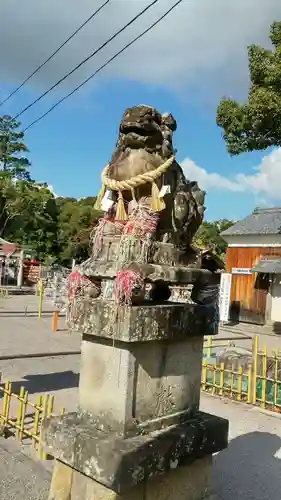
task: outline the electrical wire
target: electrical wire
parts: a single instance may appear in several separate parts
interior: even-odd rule
[[[132,45],[150,31],[157,25],[175,9],[178,5],[182,3],[183,0],[178,0],[174,5],[159,18],[144,31],[139,35],[132,40],[113,56],[109,59],[92,74],[85,81],[78,85],[75,89],[65,96],[58,101],[42,115],[28,125],[23,131],[25,132],[29,129],[35,124],[42,120],[45,117],[59,105],[85,85],[101,71],[120,55]]]
[[[124,31],[131,25],[140,17],[154,5],[160,0],[153,0],[148,6],[143,9],[132,19],[124,26],[108,39],[97,49],[87,57],[83,60],[74,68],[70,71],[63,77],[59,80],[51,87],[43,93],[36,99],[17,114],[12,118],[15,120],[25,112],[32,107],[64,81],[81,67],[99,52],[112,41],[120,34]]]
[[[31,73],[22,83],[1,102],[0,103],[0,107],[4,104],[24,86],[32,77],[52,59],[67,43],[77,35],[79,31],[85,27],[106,5],[110,2],[110,0],[106,0],[85,22],[81,25],[80,26],[70,37],[53,52],[50,56]]]

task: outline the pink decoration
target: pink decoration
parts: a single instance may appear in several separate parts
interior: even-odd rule
[[[115,283],[114,291],[115,299],[118,304],[123,303],[126,305],[130,305],[132,301],[133,290],[137,288],[142,288],[144,284],[144,280],[139,274],[132,270],[128,269],[122,269],[117,272]]]

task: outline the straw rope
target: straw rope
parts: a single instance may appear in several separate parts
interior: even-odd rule
[[[168,170],[175,160],[175,156],[172,156],[165,162],[154,170],[135,176],[127,180],[119,181],[112,179],[107,175],[110,167],[108,164],[104,169],[101,176],[103,185],[112,190],[113,191],[119,191],[119,192],[132,190],[135,188],[147,183],[152,183]]]

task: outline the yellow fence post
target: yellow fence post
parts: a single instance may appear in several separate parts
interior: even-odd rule
[[[19,394],[13,393],[12,390],[12,381],[6,380],[3,387],[2,375],[0,371],[0,394],[3,394],[3,404],[0,410],[0,429],[4,435],[7,429],[13,430],[15,438],[21,442],[26,437],[30,438],[33,449],[37,449],[37,455],[43,460],[47,459],[48,455],[42,450],[41,431],[42,421],[46,418],[53,416],[54,400],[54,396],[46,393],[43,396],[39,395],[34,402],[29,401],[28,391],[26,391],[24,387],[21,387]],[[19,402],[15,416],[10,414],[11,402],[12,398]],[[34,412],[32,416],[26,411],[28,407],[34,408]],[[65,409],[61,407],[60,412],[61,415],[65,413]],[[33,423],[29,420],[33,417]]]
[[[207,363],[206,359],[204,359],[202,365],[202,381],[201,379],[202,389],[204,391],[206,391],[207,374]]]
[[[19,436],[20,441],[22,441],[24,434],[24,429],[26,413],[27,406],[28,400],[28,391],[24,391],[23,401],[22,406],[22,410],[20,427]]]
[[[8,424],[10,408],[11,399],[12,389],[12,385],[10,381],[8,380],[6,380],[4,388],[3,408],[3,413],[4,429],[7,428]]]
[[[252,372],[252,367],[251,365],[248,371],[247,378],[248,385],[247,390],[247,403],[250,404],[252,403],[252,388],[253,388],[252,384],[253,384],[252,380],[252,376],[253,370]]]
[[[278,408],[278,387],[279,383],[278,378],[278,370],[279,354],[279,350],[278,348],[273,351],[274,357],[274,399],[273,404],[274,402],[274,408]]]
[[[224,375],[225,367],[224,363],[221,363],[220,366],[220,382],[219,395],[221,396],[223,395],[224,381]]]
[[[216,379],[217,369],[217,365],[213,365],[213,369],[212,384],[212,394],[215,394],[216,392]]]
[[[38,310],[38,318],[41,318],[42,316],[43,303],[44,293],[44,285],[42,280],[40,280],[39,285],[39,293]]]
[[[40,423],[40,414],[42,407],[42,396],[38,396],[35,401],[34,410],[34,420],[33,431],[32,446],[35,450],[37,444],[39,441],[40,431],[39,427]]]
[[[48,395],[44,393],[42,407],[41,419],[41,423],[46,418],[48,411]],[[40,459],[45,460],[47,456],[45,452],[42,451],[41,436],[41,431],[40,434],[38,446],[38,455]]]
[[[242,393],[243,379],[243,368],[241,367],[239,367],[238,373],[238,377],[237,394],[237,400],[240,401],[241,401],[242,397]]]
[[[257,380],[258,360],[259,342],[259,338],[256,334],[253,339],[252,360],[252,402],[254,406],[256,403],[257,384]]]
[[[262,366],[262,391],[261,404],[262,408],[265,408],[266,404],[266,398],[267,378],[267,347],[268,346],[264,345],[263,353]]]
[[[23,410],[23,406],[25,391],[24,387],[21,387],[19,396],[18,401],[18,407],[16,425],[17,425],[16,432],[16,439],[20,440],[20,432],[22,420]]]
[[[0,435],[5,435],[5,426],[3,414],[4,407],[2,410],[2,414],[0,411]],[[0,372],[0,394],[3,394],[3,400],[4,398],[4,390],[1,386],[3,384],[2,379],[2,373]]]
[[[234,365],[232,362],[231,369],[231,377],[230,388],[230,392],[231,398],[233,398],[234,386],[234,381],[235,383],[234,376]]]

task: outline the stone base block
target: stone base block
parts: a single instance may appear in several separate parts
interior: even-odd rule
[[[43,422],[42,437],[45,450],[61,462],[120,495],[155,480],[162,484],[166,476],[178,469],[189,467],[198,460],[211,455],[227,447],[228,439],[228,421],[219,417],[200,412],[197,416],[180,424],[172,425],[161,430],[141,434],[128,438],[121,437],[115,433],[106,433],[96,429],[94,421],[90,421],[88,415],[69,414],[58,417],[54,417]]]
[[[108,339],[128,343],[170,340],[170,341],[185,340],[190,337],[200,337],[218,334],[218,316],[216,307],[212,305],[202,305],[191,303],[184,303],[166,302],[162,304],[155,304],[151,302],[145,302],[141,305],[134,305],[130,307],[115,304],[112,300],[96,299],[86,299],[80,300],[77,317],[73,321],[71,326],[72,330],[78,331],[84,335],[88,335],[97,339]]]
[[[212,477],[212,456],[209,455],[201,459],[196,460],[194,463],[170,470],[170,472],[161,476],[157,477],[150,481],[139,484],[135,487],[124,492],[120,495],[90,478],[60,462],[56,463],[53,476],[49,498],[49,500],[159,500],[215,500],[215,496]]]

